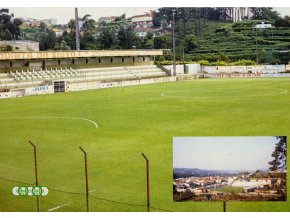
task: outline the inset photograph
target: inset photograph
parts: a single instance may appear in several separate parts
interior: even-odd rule
[[[286,158],[287,136],[258,136],[250,137],[174,137],[173,142],[173,201],[179,202],[184,201],[286,201]]]

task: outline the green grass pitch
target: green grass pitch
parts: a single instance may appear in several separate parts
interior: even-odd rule
[[[227,186],[223,186],[225,187],[221,187],[213,189],[213,190],[218,191],[224,192],[227,193],[241,193],[243,189],[243,187],[239,187]]]
[[[290,135],[290,79],[286,78],[246,78],[242,79],[208,79],[105,89],[0,100],[0,211],[36,211],[36,197],[12,196],[11,187],[23,185],[21,182],[34,184],[34,170],[33,147],[27,142],[30,140],[37,145],[39,180],[40,185],[49,187],[50,191],[47,197],[40,197],[40,211],[85,211],[85,196],[75,193],[85,193],[84,158],[79,146],[83,147],[88,153],[90,204],[90,211],[146,211],[146,183],[145,160],[140,153],[144,153],[150,161],[150,187],[152,211],[223,211],[222,202],[173,202],[172,191],[172,140],[174,136],[261,136]],[[290,211],[289,200],[285,202],[227,202],[227,211]],[[84,118],[98,123],[99,129],[87,121],[79,119],[55,119],[47,117],[65,117]]]

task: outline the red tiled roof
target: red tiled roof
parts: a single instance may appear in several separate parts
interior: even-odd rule
[[[132,16],[132,18],[146,17],[152,17],[152,15],[148,13],[149,14],[139,15]]]
[[[146,28],[138,27],[133,29],[135,30],[133,31],[138,32],[151,32],[154,30],[151,28]]]

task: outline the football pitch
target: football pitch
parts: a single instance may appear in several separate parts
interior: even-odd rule
[[[37,147],[38,171],[39,185],[49,187],[49,195],[39,197],[41,211],[86,211],[84,161],[84,156],[78,146],[82,146],[88,155],[88,170],[90,195],[89,200],[90,211],[146,211],[146,163],[141,153],[145,154],[150,162],[150,181],[151,211],[223,211],[223,202],[173,202],[173,169],[172,142],[174,136],[290,136],[290,78],[244,78],[240,79],[205,79],[167,83],[93,90],[0,100],[0,211],[37,211],[35,196],[14,196],[11,191],[14,186],[27,186],[35,183],[33,147],[27,142],[31,140]],[[227,202],[227,211],[290,211],[289,200],[285,202]]]

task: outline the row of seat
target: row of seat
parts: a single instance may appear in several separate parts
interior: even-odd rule
[[[135,74],[136,75],[142,73],[146,74],[151,75],[151,73],[155,73],[157,74],[163,72],[164,74],[164,71],[154,65],[150,65],[148,66],[142,66],[126,67],[106,68],[98,68],[82,69],[78,70],[78,72],[83,73],[86,77],[89,76],[117,75],[124,75],[124,77],[127,75]]]
[[[14,72],[10,71],[9,76],[14,79],[14,80],[19,82],[20,81],[40,80],[56,79],[63,78],[68,78],[77,76],[77,72],[75,69],[69,68],[61,68],[59,69],[55,68],[57,69],[52,69],[48,70],[48,69],[36,71],[35,70],[17,71],[17,70]]]
[[[118,67],[101,68],[90,68],[82,69],[78,69],[79,72],[113,72],[118,71],[137,70],[146,70],[159,69],[156,65],[146,65],[142,66],[134,66]]]
[[[82,69],[64,68],[60,68],[40,70],[26,70],[10,72],[3,77],[3,73],[0,78],[0,83],[11,86],[13,86],[14,83],[19,85],[22,84],[26,84],[30,82],[35,83],[43,82],[47,80],[58,80],[60,79],[68,81],[87,81],[96,80],[100,81],[115,80],[138,79],[146,78],[151,77],[156,77],[167,76],[166,72],[154,65],[147,66],[120,67],[108,68],[98,68]]]
[[[139,74],[134,73],[120,74],[121,73],[115,74],[94,74],[86,75],[84,78],[88,80],[108,80],[110,79],[115,80],[120,79],[124,80],[129,79],[140,79],[144,78],[153,77],[167,76],[168,75],[164,72],[152,72],[150,73],[137,73]]]
[[[14,80],[14,79],[9,76],[9,74],[5,73],[0,73],[0,84],[4,84],[7,83],[15,81]]]

